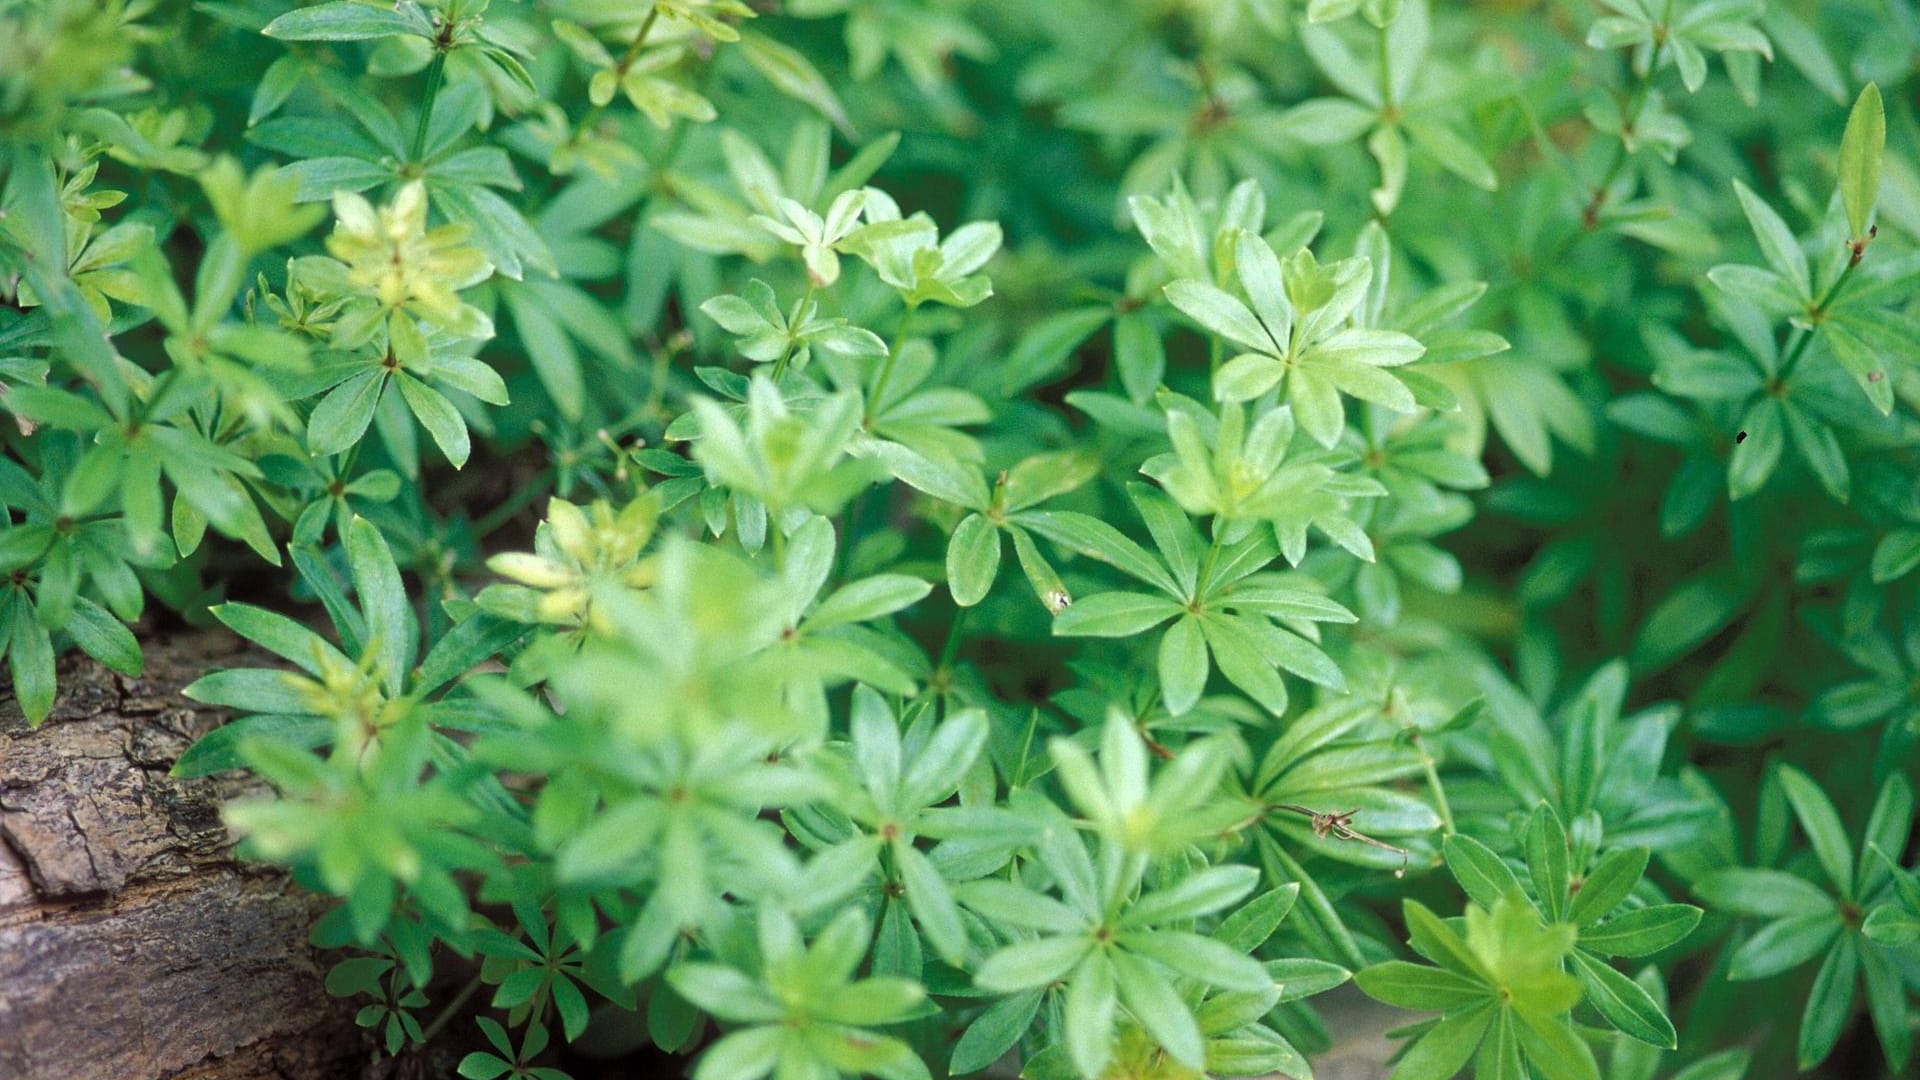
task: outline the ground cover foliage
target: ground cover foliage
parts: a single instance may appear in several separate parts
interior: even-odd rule
[[[1898,0],[1048,0],[4,0],[0,5],[1,640],[18,705],[37,723],[57,702],[56,657],[70,647],[138,673],[135,621],[219,620],[283,662],[206,674],[188,693],[236,715],[178,763],[183,775],[250,769],[278,794],[228,808],[246,851],[342,902],[313,932],[382,1054],[420,1056],[478,1024],[462,1077],[560,1077],[559,1061],[657,1048],[705,1080],[1010,1073],[1036,1077],[1306,1076],[1331,1037],[1313,998],[1347,983],[1408,1013],[1394,1075],[1699,1080],[1907,1069],[1920,961],[1911,779],[1920,724],[1919,181],[1911,75],[1920,19]],[[478,962],[470,994],[436,990],[435,971]]]

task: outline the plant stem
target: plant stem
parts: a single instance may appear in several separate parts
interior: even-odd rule
[[[1582,225],[1589,230],[1596,228],[1599,222],[1599,215],[1608,197],[1608,190],[1628,161],[1628,141],[1633,135],[1645,106],[1652,82],[1658,70],[1667,39],[1663,35],[1656,42],[1646,70],[1638,76],[1628,104],[1622,111],[1621,137],[1609,167],[1593,190],[1589,201],[1582,214]]]
[[[447,54],[445,46],[436,41],[434,54],[427,71],[427,84],[413,138],[409,158],[412,163],[419,164],[425,149],[435,102],[444,81],[444,71]]]
[[[800,303],[793,310],[793,319],[789,320],[787,328],[788,340],[785,349],[773,368],[772,378],[776,384],[783,377],[794,350],[793,323],[806,318],[806,310],[814,297],[817,287],[810,278],[807,289]]]
[[[423,1030],[421,1044],[424,1045],[430,1042],[458,1012],[479,988],[482,984],[481,974],[475,973],[457,994]]]
[[[958,652],[962,630],[969,608],[957,607],[942,654],[939,665],[942,670],[949,670]]]
[[[615,65],[616,85],[621,81],[638,58],[658,18],[660,8],[656,5],[650,8],[634,38]],[[575,127],[575,135],[585,131],[605,112],[605,103],[592,106]]]
[[[1824,319],[1828,306],[1837,298],[1861,261],[1857,253],[1809,310],[1809,315],[1813,320],[1813,326],[1798,338],[1782,362],[1779,377],[1784,380],[1791,375],[1812,340],[1816,336],[1820,322]]]
[[[1419,731],[1415,729],[1411,734],[1415,745],[1419,752],[1424,773],[1443,824],[1443,835],[1450,836],[1455,834],[1456,828],[1449,801],[1438,776],[1435,762],[1431,754],[1427,752]]]
[[[1212,542],[1202,572],[1196,583],[1196,596],[1187,598],[1191,601],[1197,599],[1197,595],[1208,591],[1218,556],[1222,548],[1223,535],[1219,522],[1215,521],[1212,528]]]
[[[917,306],[909,304],[905,310],[897,327],[895,341],[884,362],[872,394],[867,401],[864,420],[871,422],[874,410],[879,404],[891,378],[897,358],[907,341],[907,332],[912,322]]]

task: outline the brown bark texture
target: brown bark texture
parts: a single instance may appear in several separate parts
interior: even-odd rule
[[[177,781],[167,771],[184,748],[223,719],[220,711],[188,701],[179,690],[210,667],[262,664],[267,659],[224,632],[187,630],[146,642],[146,674],[124,678],[79,655],[63,660],[56,711],[39,730],[30,731],[11,696],[0,696],[0,1078],[14,1080],[146,1080],[150,1078],[325,1080],[362,1075],[370,1055],[351,1006],[324,993],[324,961],[307,943],[307,932],[325,905],[280,874],[233,859],[219,813],[221,800],[250,790],[237,776]]]

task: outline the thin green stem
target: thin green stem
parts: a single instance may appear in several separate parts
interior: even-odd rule
[[[659,9],[656,4],[648,12],[635,36],[615,65],[616,87],[637,60],[659,16]],[[587,130],[604,114],[607,104],[601,103],[592,106],[575,127],[575,136]]]
[[[957,654],[966,617],[969,609],[964,607],[957,607],[942,653],[939,666],[943,670],[949,670]]]
[[[476,972],[422,1032],[421,1045],[430,1044],[433,1039],[460,1010],[479,988],[482,984],[481,974]]]
[[[474,533],[480,537],[489,536],[502,527],[548,492],[555,473],[553,467],[543,469],[536,479],[515,487],[512,493],[473,525]]]
[[[1816,335],[1831,303],[1836,300],[1861,261],[1857,253],[1812,306],[1808,313],[1814,325],[1801,334],[1782,361],[1779,377],[1783,380],[1790,377],[1811,342]]]
[[[817,287],[810,279],[807,289],[800,303],[793,310],[793,318],[789,320],[787,343],[773,370],[772,377],[777,384],[783,376],[794,351],[793,324],[806,318],[806,308],[812,303]]]
[[[1597,227],[1600,213],[1608,197],[1608,192],[1629,159],[1628,140],[1633,136],[1648,98],[1652,82],[1659,70],[1662,57],[1668,39],[1662,34],[1656,41],[1646,69],[1638,75],[1628,103],[1621,113],[1622,119],[1621,137],[1609,167],[1593,190],[1589,201],[1582,214],[1582,225],[1589,230]],[[1671,4],[1668,4],[1667,20],[1671,20]]]
[[[435,52],[427,71],[427,84],[413,138],[409,158],[415,164],[420,164],[425,149],[435,103],[443,84],[447,50],[443,44],[436,42]]]
[[[1415,746],[1418,750],[1424,773],[1435,802],[1436,809],[1443,823],[1443,834],[1449,836],[1454,835],[1457,830],[1448,799],[1438,776],[1435,760],[1427,751],[1419,733],[1416,729],[1412,734]]]
[[[1196,593],[1204,593],[1208,591],[1217,560],[1223,545],[1223,533],[1217,520],[1212,527],[1212,541],[1201,573],[1196,584]]]
[[[894,345],[889,351],[875,384],[874,389],[866,404],[864,419],[869,422],[873,419],[874,410],[880,403],[891,379],[897,359],[908,340],[908,332],[918,305],[910,304],[906,308],[897,327]]]

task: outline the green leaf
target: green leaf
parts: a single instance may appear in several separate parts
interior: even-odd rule
[[[958,1077],[982,1071],[1002,1057],[1031,1027],[1044,995],[1043,990],[1031,990],[1000,999],[980,1013],[962,1034],[955,1046],[949,1065],[949,1072]]]
[[[1777,918],[1832,908],[1834,903],[1831,897],[1806,879],[1780,870],[1740,868],[1735,867],[1717,871],[1695,882],[1692,891],[1712,908],[1737,914],[1766,918]]]
[[[1103,521],[1077,512],[1035,512],[1022,516],[1022,522],[1047,539],[1078,554],[1107,563],[1127,574],[1172,596],[1183,596],[1182,590],[1163,566],[1140,546]]]
[[[1682,904],[1663,904],[1634,910],[1580,932],[1579,947],[1603,956],[1618,957],[1637,957],[1652,954],[1683,940],[1698,924],[1703,913],[1700,908]]]
[[[1847,832],[1826,793],[1806,774],[1791,766],[1781,765],[1778,773],[1781,785],[1824,871],[1840,897],[1851,897],[1854,880],[1854,858]]]
[[[332,721],[319,716],[263,714],[239,718],[213,730],[198,740],[174,762],[170,775],[183,778],[198,777],[241,767],[247,763],[241,751],[245,742],[263,742],[304,750],[326,745],[333,740],[335,729]]]
[[[1785,442],[1781,417],[1782,405],[1772,397],[1761,397],[1748,408],[1742,417],[1729,464],[1728,479],[1729,497],[1736,501],[1747,498],[1760,490],[1771,476],[1781,456]]]
[[[1764,201],[1737,179],[1732,182],[1739,201],[1768,264],[1786,279],[1803,301],[1811,299],[1811,284],[1808,263],[1804,252],[1783,219]]]
[[[1183,613],[1181,606],[1167,598],[1134,593],[1108,592],[1082,598],[1056,615],[1052,632],[1057,636],[1128,637],[1141,633]]]
[[[950,591],[955,603],[961,607],[971,607],[980,603],[988,595],[998,571],[1002,552],[1002,545],[998,530],[982,514],[970,513],[955,529],[947,548],[947,572]]]
[[[844,107],[830,84],[802,53],[768,37],[748,31],[740,31],[738,46],[747,61],[781,92],[817,110],[844,131],[851,131],[851,125]]]
[[[992,953],[974,972],[974,982],[982,988],[994,992],[1014,992],[1048,985],[1074,969],[1092,948],[1091,938],[1076,936],[1056,936],[1015,943]]]
[[[1446,837],[1442,848],[1449,871],[1473,902],[1490,909],[1500,898],[1521,888],[1519,880],[1505,861],[1483,843],[1467,835],[1457,833]]]
[[[1869,82],[1863,89],[1852,107],[1840,146],[1838,170],[1838,190],[1847,217],[1852,238],[1857,242],[1866,236],[1879,192],[1886,131],[1885,117],[1880,91],[1875,83]]]
[[[1550,922],[1560,921],[1565,913],[1571,875],[1569,841],[1558,816],[1549,805],[1543,803],[1536,808],[1529,823],[1525,840],[1528,867],[1532,883]]]
[[[1611,1023],[1622,1032],[1642,1042],[1668,1049],[1676,1048],[1678,1041],[1674,1027],[1657,1002],[1634,981],[1605,963],[1577,949],[1571,954],[1576,971],[1586,992],[1587,999]]]
[[[1586,926],[1604,917],[1625,900],[1645,872],[1650,854],[1647,848],[1627,848],[1610,851],[1585,878],[1567,911],[1567,919],[1579,926]]]
[[[882,574],[856,581],[842,587],[819,603],[807,616],[806,625],[810,630],[871,621],[901,610],[917,602],[931,591],[932,585],[920,579],[898,574]]]
[[[943,958],[956,966],[961,963],[967,951],[966,933],[953,897],[944,880],[925,855],[909,844],[896,844],[893,849],[907,902],[926,937]]]
[[[1871,556],[1870,571],[1873,582],[1878,585],[1901,579],[1920,565],[1920,529],[1901,528],[1892,530],[1877,543]]]
[[[1838,913],[1832,910],[1818,910],[1792,915],[1766,924],[1732,955],[1728,969],[1728,979],[1738,981],[1766,978],[1794,968],[1826,950],[1843,929]]]
[[[1891,414],[1894,403],[1893,387],[1882,362],[1875,349],[1851,330],[1835,320],[1829,320],[1821,325],[1821,336],[1827,343],[1836,361],[1854,380],[1882,416]]]
[[[1395,1080],[1453,1080],[1480,1047],[1490,1025],[1498,1015],[1504,1018],[1504,1011],[1487,1005],[1467,1009],[1448,1015],[1414,1042],[1393,1073]]]
[[[1087,957],[1079,966],[1067,989],[1063,1015],[1066,1027],[1064,1035],[1070,1057],[1083,1076],[1099,1076],[1110,1059],[1117,999],[1113,968],[1102,953]]]
[[[1837,947],[1828,954],[1815,979],[1802,1015],[1798,1044],[1798,1061],[1801,1071],[1810,1070],[1825,1060],[1832,1051],[1851,1016],[1859,958],[1854,938],[1850,935],[1842,937]]]
[[[1175,716],[1185,715],[1199,700],[1210,671],[1205,639],[1197,616],[1185,615],[1174,622],[1162,638],[1158,653],[1158,667],[1163,701],[1169,713]],[[1061,618],[1075,610],[1071,607]]]
[[[1120,998],[1149,1034],[1173,1060],[1192,1069],[1199,1069],[1205,1064],[1205,1048],[1203,1038],[1190,1009],[1172,985],[1155,967],[1124,952],[1112,953],[1117,992]]]
[[[325,455],[341,453],[359,442],[372,422],[381,393],[386,384],[382,372],[366,371],[349,378],[328,392],[315,408],[308,421],[308,446],[313,453]]]
[[[1263,893],[1220,922],[1213,935],[1217,941],[1244,954],[1252,955],[1277,929],[1296,902],[1299,892],[1298,883],[1290,883]]]
[[[55,660],[48,631],[34,615],[34,609],[23,598],[15,599],[8,649],[8,659],[14,694],[30,726],[38,726],[50,713],[55,700]]]
[[[290,41],[364,41],[396,36],[431,37],[431,27],[423,26],[422,21],[404,14],[392,6],[374,6],[350,0],[335,0],[289,12],[271,21],[262,32],[267,36]]]
[[[355,517],[348,528],[347,547],[354,585],[372,647],[377,650],[382,660],[383,681],[389,694],[398,697],[410,671],[418,642],[417,624],[393,555],[380,531],[364,518]]]
[[[63,628],[78,647],[109,668],[130,677],[138,677],[143,671],[143,659],[138,642],[130,630],[104,608],[84,596],[78,596]]]
[[[321,675],[323,662],[329,662],[339,669],[351,669],[351,663],[333,646],[298,622],[272,611],[246,604],[229,602],[209,609],[210,613],[235,632],[289,661],[310,674]]]
[[[1567,1018],[1542,1016],[1526,1009],[1523,1003],[1517,1001],[1513,1010],[1520,1022],[1514,1027],[1521,1049],[1540,1080],[1599,1080],[1599,1071],[1591,1050]]]
[[[1354,975],[1355,984],[1373,999],[1402,1008],[1437,1011],[1452,1011],[1492,999],[1491,991],[1484,983],[1450,970],[1400,961],[1389,961],[1362,970]]]
[[[442,394],[404,372],[395,372],[394,378],[409,409],[428,432],[447,459],[458,469],[465,464],[471,452],[471,441],[465,421],[451,402]]]

